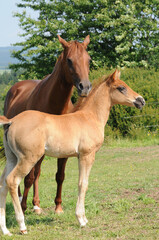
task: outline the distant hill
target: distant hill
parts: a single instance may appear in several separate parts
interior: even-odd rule
[[[17,63],[18,61],[17,59],[13,58],[11,58],[11,51],[14,50],[18,50],[21,48],[19,47],[0,47],[0,69],[5,69],[9,67],[7,66],[11,63]]]

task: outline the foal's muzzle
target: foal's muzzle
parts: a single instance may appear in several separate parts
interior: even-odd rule
[[[137,99],[133,102],[136,108],[141,109],[143,109],[141,108],[145,105],[145,101],[144,98],[140,96],[141,97],[135,98]]]
[[[89,93],[92,87],[91,83],[88,81],[86,82],[80,82],[77,87],[78,93],[79,96],[84,97],[88,96]]]

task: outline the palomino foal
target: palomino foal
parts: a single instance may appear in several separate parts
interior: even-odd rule
[[[88,185],[88,180],[90,171],[95,158],[95,153],[98,151],[102,144],[104,139],[104,128],[109,116],[110,110],[113,105],[120,104],[130,106],[134,106],[140,109],[145,105],[144,99],[130,88],[124,82],[120,80],[120,72],[117,70],[91,91],[90,95],[85,99],[81,103],[76,110],[76,112],[60,116],[48,114],[37,111],[26,111],[9,120],[3,116],[0,117],[0,123],[7,126],[4,139],[4,143],[7,159],[6,166],[0,180],[0,225],[4,234],[10,235],[10,233],[6,227],[5,218],[5,205],[7,192],[10,192],[15,210],[16,218],[18,222],[22,233],[26,233],[26,227],[24,221],[24,217],[18,197],[18,186],[22,178],[24,178],[38,161],[44,154],[55,157],[61,158],[65,158],[74,156],[78,157],[79,163],[79,189],[76,210],[76,215],[81,227],[85,226],[88,221],[85,215],[84,199]]]

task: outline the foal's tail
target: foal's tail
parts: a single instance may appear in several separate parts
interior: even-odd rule
[[[11,124],[11,120],[7,118],[4,116],[0,116],[0,126],[4,125],[8,125],[9,124],[10,125]]]
[[[11,120],[6,118],[5,116],[0,116],[0,126],[5,125],[10,125],[11,124]],[[0,161],[2,164],[5,159],[5,153],[3,145],[0,145]]]

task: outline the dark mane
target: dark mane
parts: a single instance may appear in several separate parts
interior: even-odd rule
[[[92,85],[92,89],[89,94],[88,97],[79,97],[77,103],[76,103],[74,108],[72,112],[75,112],[79,110],[85,106],[86,102],[89,100],[96,90],[102,83],[107,81],[110,77],[112,74],[110,74],[110,75],[106,77],[105,75],[98,79],[96,79],[94,80]]]

